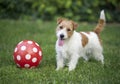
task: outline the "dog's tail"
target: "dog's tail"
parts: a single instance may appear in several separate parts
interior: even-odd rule
[[[105,17],[104,10],[102,10],[100,14],[100,18],[98,23],[95,29],[94,28],[94,32],[97,34],[101,34],[99,33],[103,30],[105,23]]]

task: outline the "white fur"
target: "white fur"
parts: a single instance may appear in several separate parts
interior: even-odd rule
[[[100,19],[103,19],[105,22],[105,16],[104,11],[103,9],[100,13]]]

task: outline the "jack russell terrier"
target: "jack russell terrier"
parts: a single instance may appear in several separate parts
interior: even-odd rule
[[[100,32],[102,31],[105,24],[105,17],[104,10],[102,10],[100,14],[100,18],[98,23],[96,27],[93,31],[87,32],[76,32],[75,29],[77,28],[78,24],[71,20],[66,19],[62,18],[58,18],[57,23],[58,25],[56,31],[57,40],[56,43],[56,51],[57,55],[56,56],[57,66],[56,70],[58,70],[64,67],[66,64],[66,62],[69,68],[69,72],[70,71],[75,69],[79,58],[82,57],[87,61],[88,61],[90,57],[94,57],[96,60],[101,61],[102,64],[104,64],[104,57],[102,53],[103,53],[103,50],[100,38]]]

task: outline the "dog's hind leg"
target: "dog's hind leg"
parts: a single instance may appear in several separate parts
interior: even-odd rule
[[[97,61],[101,61],[102,64],[104,64],[104,57],[102,53],[102,52],[97,51],[99,52],[94,52],[93,55]]]
[[[89,57],[85,55],[82,57],[86,60],[84,61],[88,61],[89,59]]]

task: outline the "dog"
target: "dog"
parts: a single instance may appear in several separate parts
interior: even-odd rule
[[[58,18],[57,21],[57,25],[58,25],[56,29],[56,33],[57,39],[56,44],[55,48],[56,46],[56,50],[57,56],[56,54],[56,59],[57,63],[56,61],[57,66],[56,70],[62,69],[65,65],[68,65],[69,71],[71,71],[75,69],[79,58],[82,57],[87,61],[88,61],[90,57],[94,57],[95,59],[99,61],[103,64],[104,64],[104,61],[103,50],[100,38],[100,33],[103,29],[105,24],[105,16],[104,11],[103,9],[100,13],[100,18],[98,23],[94,30],[89,32],[76,32],[75,30],[78,26],[78,24],[71,20],[70,20],[63,18]]]

